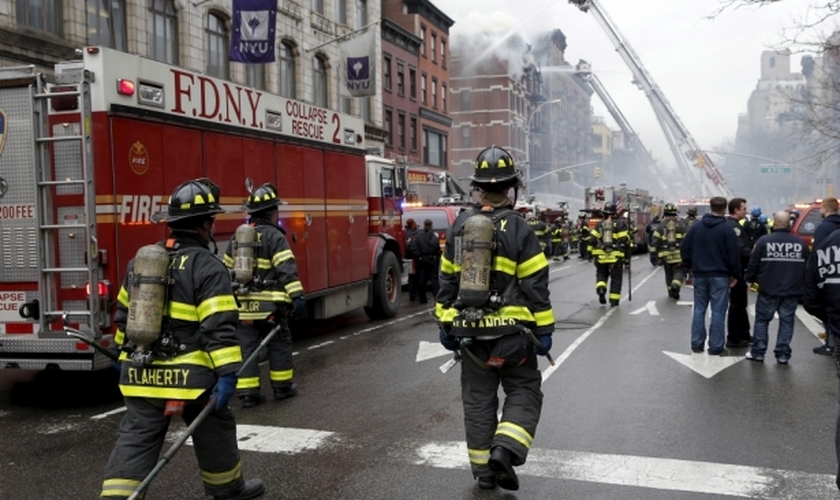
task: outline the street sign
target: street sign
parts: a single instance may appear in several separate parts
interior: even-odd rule
[[[788,174],[792,173],[792,167],[787,167],[780,166],[776,167],[760,167],[760,173],[765,174]]]

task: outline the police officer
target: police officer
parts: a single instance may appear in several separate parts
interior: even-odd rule
[[[556,218],[550,231],[553,259],[556,261],[563,260],[565,261],[569,259],[569,228],[564,218],[562,216]]]
[[[779,327],[774,353],[779,364],[787,364],[791,356],[790,344],[794,331],[795,315],[802,292],[805,264],[810,254],[807,244],[801,238],[790,233],[789,224],[789,213],[780,210],[774,216],[774,232],[759,239],[751,255],[745,275],[745,282],[758,284],[758,294],[755,306],[754,342],[746,358],[758,362],[763,361],[768,343],[768,325],[777,313],[779,318]]]
[[[153,214],[152,222],[165,221],[171,230],[169,238],[159,243],[169,254],[169,276],[160,337],[150,348],[153,356],[139,362],[137,346],[126,334],[135,261],[129,262],[125,280],[118,296],[115,323],[118,329],[114,339],[120,348],[120,387],[128,410],[121,423],[116,444],[106,468],[101,497],[111,499],[127,499],[154,468],[167,431],[172,414],[181,414],[186,424],[192,423],[207,403],[211,392],[215,397],[214,408],[191,435],[205,493],[219,500],[252,499],[262,495],[264,487],[260,479],[243,480],[237,442],[235,418],[227,403],[234,393],[242,356],[235,334],[238,314],[228,272],[222,263],[210,250],[215,215],[224,211],[219,204],[219,188],[204,178],[182,183],[172,192],[167,211]]]
[[[471,185],[480,192],[479,203],[460,214],[449,230],[440,269],[440,285],[435,314],[441,326],[440,341],[448,350],[460,350],[463,358],[461,380],[467,447],[472,473],[481,489],[493,489],[496,485],[509,490],[518,490],[519,484],[514,467],[524,464],[534,438],[542,407],[541,377],[536,356],[548,354],[555,322],[548,290],[549,267],[536,235],[513,209],[514,201],[507,196],[510,189],[518,190],[522,183],[510,153],[493,145],[478,154]],[[493,226],[487,241],[482,241],[481,248],[492,249],[492,264],[488,258],[486,265],[492,269],[487,287],[487,300],[481,306],[467,307],[462,297],[468,292],[461,287],[462,280],[476,279],[477,273],[461,274],[462,267],[474,262],[471,249],[479,246],[465,240],[465,226],[470,218],[484,215],[491,220],[484,223]],[[506,393],[500,422],[497,418],[499,384]],[[461,250],[456,257],[456,247]]]
[[[416,259],[416,238],[418,234],[418,226],[416,222],[413,218],[409,218],[406,222],[405,227],[405,256],[412,261],[409,274],[408,283],[410,301],[416,301],[418,297],[418,270],[419,265]]]
[[[763,224],[761,221],[762,212],[760,207],[751,207],[749,220],[744,223],[744,229],[750,249],[752,250],[760,237],[770,233],[769,232],[766,224],[766,220]]]
[[[669,203],[664,206],[664,220],[654,229],[650,251],[657,256],[658,264],[663,266],[665,273],[665,282],[669,297],[679,300],[684,276],[684,271],[680,254],[680,246],[683,238],[688,229],[683,220],[677,218],[678,212],[676,205]]]
[[[237,295],[240,306],[240,323],[237,334],[246,358],[257,349],[262,339],[276,326],[280,325],[280,330],[267,344],[271,386],[275,400],[296,396],[300,390],[294,380],[291,333],[287,318],[291,313],[292,319],[300,319],[305,313],[304,291],[298,276],[296,260],[282,229],[278,226],[279,214],[277,206],[282,203],[273,184],[267,183],[251,191],[242,209],[250,215],[250,222],[255,231],[253,281],[239,290]],[[237,392],[244,408],[250,408],[266,402],[260,392],[260,367],[255,363],[245,368],[237,383]],[[224,263],[229,268],[234,269],[234,249],[237,244],[234,235],[224,256]]]
[[[432,292],[433,296],[437,294],[438,288],[438,271],[441,252],[439,238],[433,229],[433,221],[425,218],[422,232],[417,233],[416,241],[418,268],[418,299],[419,303],[424,304],[428,302],[426,293],[428,284],[431,284]]]
[[[746,223],[745,215],[747,211],[745,199],[736,197],[730,200],[728,204],[729,215],[726,220],[736,234],[740,251],[740,256],[742,271],[736,284],[730,289],[730,300],[727,318],[727,336],[726,347],[737,348],[748,347],[753,338],[750,332],[750,323],[747,310],[748,304],[748,288],[742,276],[747,267],[752,249],[744,227]]]
[[[632,245],[628,226],[622,218],[616,216],[616,207],[614,203],[608,201],[602,211],[605,218],[592,229],[588,249],[595,261],[596,269],[596,290],[601,304],[607,304],[607,280],[610,280],[609,301],[611,306],[619,306],[623,276],[624,260],[629,257],[629,252]]]
[[[580,259],[590,259],[590,254],[588,249],[589,243],[591,229],[589,227],[586,212],[582,211],[578,215],[578,221],[574,233],[578,247]]]

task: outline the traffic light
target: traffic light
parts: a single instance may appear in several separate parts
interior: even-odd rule
[[[600,176],[600,167],[596,166],[594,168],[594,175],[593,173],[594,178],[599,178]]]
[[[698,151],[697,154],[697,167],[700,168],[704,168],[704,166],[705,160],[702,152]]]

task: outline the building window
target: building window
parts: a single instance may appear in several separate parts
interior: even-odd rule
[[[423,73],[421,81],[421,85],[422,103],[425,104],[427,103],[427,75]]]
[[[313,58],[313,103],[317,106],[326,108],[328,104],[328,91],[327,84],[328,80],[327,75],[327,63],[323,56],[318,55]]]
[[[122,51],[126,51],[126,29],[124,0],[86,1],[87,16],[88,44],[105,46]]]
[[[385,90],[391,91],[392,87],[391,74],[391,58],[386,56],[384,59],[383,70],[383,82]]]
[[[471,129],[469,125],[464,125],[461,129],[461,148],[471,148]]]
[[[229,66],[228,62],[229,48],[229,35],[225,20],[217,14],[210,12],[207,17],[207,21],[205,31],[205,57],[206,65],[205,74],[219,78],[229,79]]]
[[[445,69],[446,67],[446,48],[447,44],[445,39],[442,38],[440,44],[441,66],[441,67]]]
[[[421,39],[420,50],[422,56],[426,56],[426,27],[421,27],[420,36]]]
[[[447,112],[447,97],[448,89],[446,84],[442,84],[441,95],[441,108],[443,112]]]
[[[356,0],[356,11],[358,26],[358,28],[362,28],[368,24],[367,0]]]
[[[62,4],[61,0],[16,0],[16,16],[18,25],[46,31],[61,36],[62,32],[62,22],[63,20],[61,8]]]
[[[410,67],[409,72],[409,84],[410,96],[413,100],[417,98],[416,77],[416,69]]]
[[[319,14],[323,15],[324,13],[324,0],[311,0],[311,10],[316,12]]]
[[[390,145],[391,147],[393,143],[392,138],[392,110],[386,110],[384,116],[384,127],[387,132],[386,140],[386,144]]]
[[[336,0],[336,23],[347,25],[347,0]]]
[[[405,149],[405,113],[399,113],[398,118],[398,144],[400,149]]]
[[[430,48],[431,58],[432,62],[436,62],[436,43],[437,37],[436,33],[432,33],[431,36],[431,44]]]
[[[433,77],[432,80],[432,85],[431,89],[432,95],[432,107],[436,109],[437,109],[438,97],[437,91],[438,85],[437,78]]]
[[[424,145],[423,149],[424,159],[424,163],[432,166],[445,167],[447,163],[446,152],[446,136],[434,130],[424,129]]]
[[[417,118],[411,116],[410,121],[410,144],[412,152],[417,150]]]
[[[293,99],[296,98],[296,63],[294,49],[289,43],[282,42],[279,47],[279,94],[284,97]]]
[[[769,64],[770,68],[774,68],[776,64],[776,60],[775,57],[771,57],[769,60]]]
[[[266,87],[265,82],[266,80],[265,65],[261,64],[247,64],[245,72],[246,80],[245,82],[247,86],[261,90],[265,90]]]
[[[404,64],[397,62],[397,87],[398,95],[403,96],[405,95],[404,68]]]
[[[150,0],[147,20],[148,42],[148,57],[161,62],[174,65],[178,65],[178,46],[177,13],[174,7],[174,0]]]
[[[460,92],[460,105],[461,103],[460,110],[463,111],[469,111],[471,108],[471,94],[469,90],[465,90]]]

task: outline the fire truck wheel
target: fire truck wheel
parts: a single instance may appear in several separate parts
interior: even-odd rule
[[[399,263],[393,252],[387,251],[381,257],[379,272],[373,277],[372,284],[373,305],[370,307],[365,307],[365,311],[369,318],[374,319],[390,318],[395,316],[399,307],[401,287],[401,276]]]

